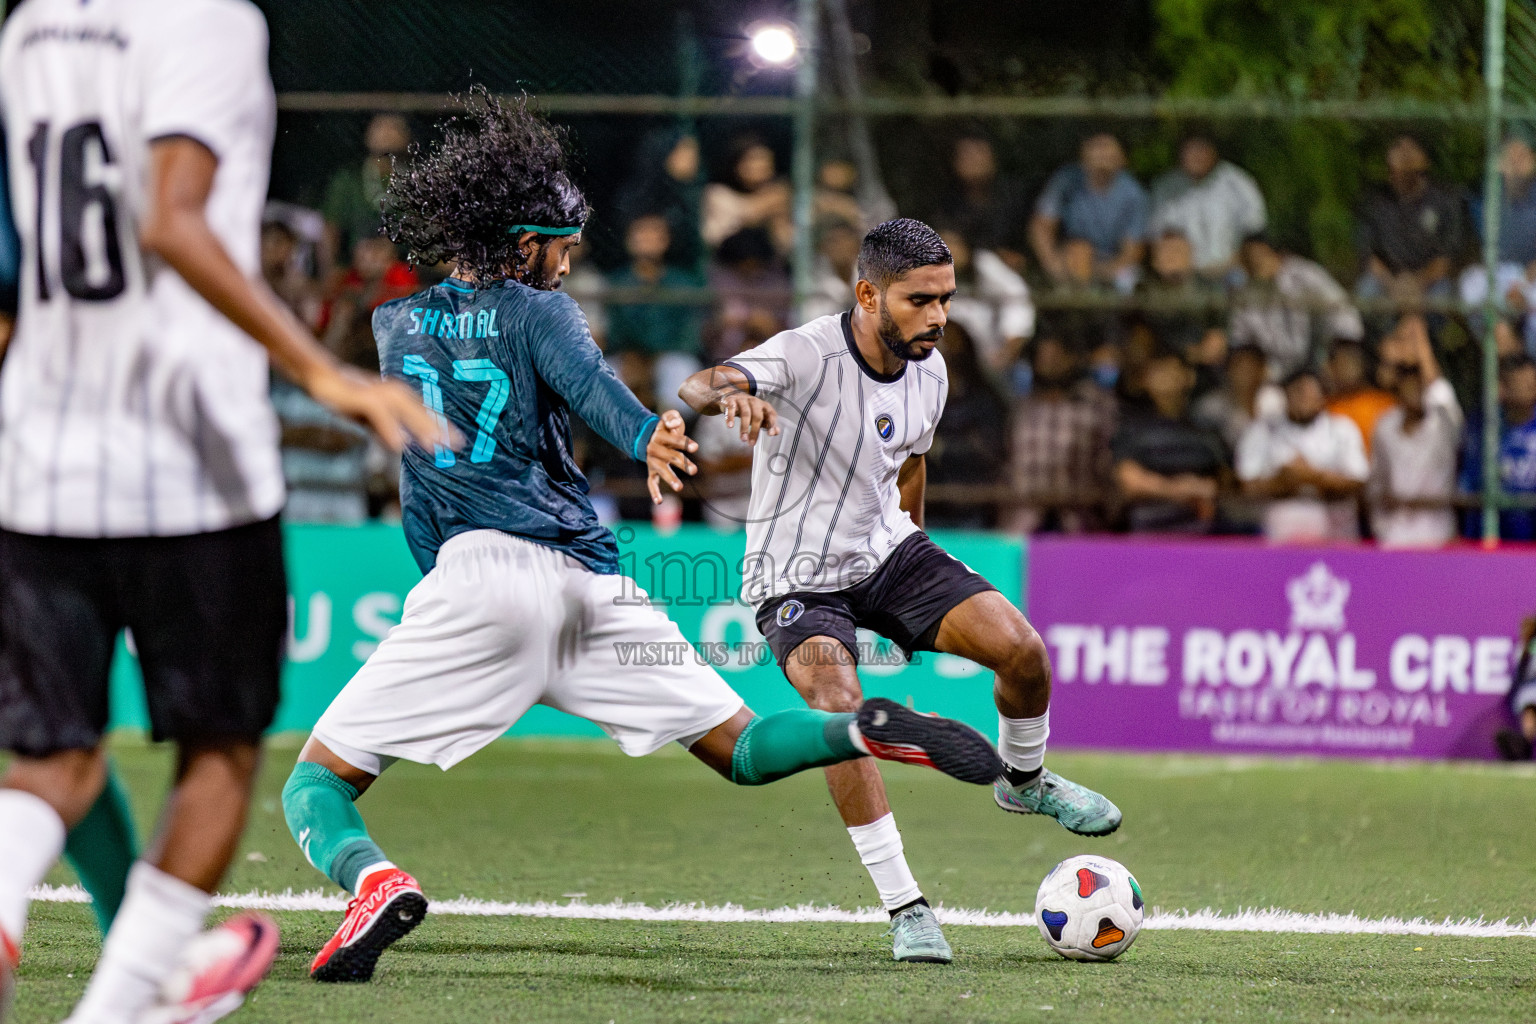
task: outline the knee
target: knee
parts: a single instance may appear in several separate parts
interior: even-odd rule
[[[98,797],[105,782],[107,770],[105,755],[99,750],[70,750],[39,758],[17,758],[6,773],[4,786],[30,793],[51,805],[68,826],[72,827],[85,817]]]
[[[1048,651],[1044,642],[1036,631],[1025,622],[1012,629],[1003,663],[997,669],[997,674],[1015,683],[1030,687],[1049,685],[1052,678]]]

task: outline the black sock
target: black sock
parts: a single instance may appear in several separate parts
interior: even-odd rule
[[[917,905],[930,906],[925,897],[919,896],[918,898],[888,912],[892,920],[899,914]]]
[[[1043,771],[1043,767],[1038,767],[1032,770],[1021,770],[1005,764],[1003,776],[1010,786],[1017,788],[1027,785],[1039,777]]]

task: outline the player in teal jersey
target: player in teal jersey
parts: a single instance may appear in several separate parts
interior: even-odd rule
[[[963,781],[990,785],[1002,765],[986,738],[959,722],[921,715],[878,697],[850,715],[800,709],[756,717],[713,670],[691,658],[652,666],[623,663],[621,645],[685,643],[676,627],[618,575],[617,542],[598,520],[572,453],[569,414],[576,411],[597,434],[646,465],[653,499],[694,469],[679,414],[652,414],[618,381],[594,343],[577,303],[557,290],[589,211],[567,173],[561,135],[520,104],[504,106],[482,94],[446,127],[442,142],[391,176],[385,216],[393,239],[407,246],[415,263],[450,262],[455,274],[439,286],[379,308],[373,322],[383,373],[421,388],[425,403],[464,436],[464,448],[411,449],[403,456],[402,503],[406,538],[426,577],[408,596],[401,621],[319,720],[283,793],[288,827],[312,864],[354,896],[342,925],[312,963],[311,976],[324,981],[367,980],[382,951],[420,922],[428,905],[417,882],[384,857],[353,803],[397,758],[450,767],[506,732],[533,704],[544,704],[596,722],[630,755],[644,755],[675,741],[734,783],[752,785],[867,755],[933,766]],[[743,394],[736,414],[759,421],[767,407]]]

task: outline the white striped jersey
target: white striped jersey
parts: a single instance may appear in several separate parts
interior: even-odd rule
[[[267,25],[257,8],[241,0],[25,0],[0,31],[0,122],[5,128],[13,214],[23,246],[18,325],[0,375],[0,526],[24,533],[84,537],[164,536],[213,531],[269,518],[280,510],[284,497],[276,419],[268,399],[268,367],[264,350],[207,304],[176,273],[141,250],[137,231],[147,209],[150,143],[163,137],[190,136],[214,152],[219,164],[206,211],[208,222],[236,263],[253,278],[259,271],[259,236],[275,122],[275,101],[267,64]]]
[[[819,318],[782,333],[726,362],[749,376],[753,393],[769,401],[779,413],[779,436],[760,435],[753,461],[742,597],[754,606],[794,591],[830,592],[848,588],[874,573],[900,542],[919,529],[901,508],[897,477],[907,458],[928,452],[947,397],[948,383],[943,357],[936,351],[926,360],[908,362],[895,375],[885,376],[868,365],[856,348],[847,313]]]

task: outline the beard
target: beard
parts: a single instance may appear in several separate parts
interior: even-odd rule
[[[516,276],[520,283],[538,290],[552,291],[561,288],[561,279],[559,274],[550,275],[548,271],[548,263],[549,245],[536,246],[533,255]]]
[[[877,331],[879,339],[896,357],[904,361],[924,361],[937,349],[924,349],[918,343],[922,341],[939,341],[943,336],[943,327],[936,327],[910,338],[905,337],[886,308],[882,305]]]

